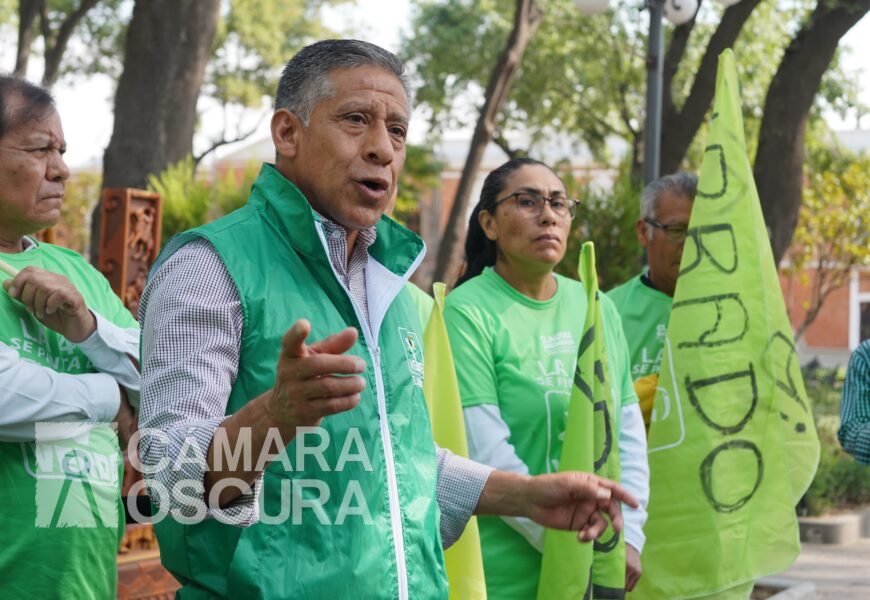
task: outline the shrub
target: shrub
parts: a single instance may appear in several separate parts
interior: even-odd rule
[[[207,183],[195,179],[195,166],[192,157],[188,157],[169,167],[158,175],[149,177],[148,189],[160,195],[163,200],[161,237],[164,244],[176,234],[206,222],[213,199]]]
[[[158,175],[149,177],[149,190],[162,195],[163,201],[162,232],[161,236],[164,244],[175,234],[203,224],[239,208],[247,202],[251,186],[259,173],[256,165],[250,164],[241,174],[231,169],[226,174],[212,182],[196,178],[194,160],[189,156],[169,167]]]
[[[636,238],[635,225],[639,212],[640,189],[632,185],[626,169],[619,176],[610,190],[600,190],[591,185],[578,183],[568,165],[562,164],[557,169],[568,190],[568,194],[580,200],[569,236],[565,256],[556,269],[559,274],[578,279],[576,268],[581,246],[587,240],[595,241],[597,270],[600,288],[606,292],[640,272],[642,249]]]
[[[810,366],[803,371],[808,395],[812,401],[820,445],[820,459],[818,468],[812,484],[798,505],[798,513],[804,515],[819,515],[834,509],[847,508],[862,504],[870,503],[870,467],[859,464],[841,448],[836,436],[840,424],[839,411],[841,391],[844,373],[842,369],[826,369]]]

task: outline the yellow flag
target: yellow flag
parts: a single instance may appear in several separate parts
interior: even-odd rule
[[[437,444],[460,456],[469,457],[458,384],[443,315],[445,288],[444,283],[435,283],[433,289],[435,302],[424,333],[424,392],[429,410],[434,438]],[[480,545],[480,539],[476,518],[472,516],[459,540],[445,552],[445,562],[449,583],[449,599],[454,600],[485,600],[487,596]]]
[[[731,50],[720,54],[712,120],[674,298],[649,435],[650,485],[649,519],[645,528],[647,542],[642,556],[644,575],[631,598],[676,600],[720,593],[719,597],[746,597],[754,579],[786,569],[799,554],[800,544],[794,507],[811,482],[818,462],[819,447],[809,403],[802,381],[789,322],[745,146],[737,70]]]
[[[588,241],[582,244],[578,269],[587,297],[587,305],[569,405],[563,446],[559,463],[559,472],[574,471],[590,472],[615,481],[620,480],[620,469],[614,399],[611,390],[595,259],[594,243]],[[603,537],[592,544],[582,544],[577,541],[575,532],[547,529],[537,596],[537,600],[596,600],[623,598],[625,577],[625,549],[623,536],[609,527]]]

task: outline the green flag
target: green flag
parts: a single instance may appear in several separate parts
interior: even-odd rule
[[[620,471],[616,425],[616,410],[610,385],[593,244],[585,241],[581,250],[579,272],[587,295],[587,309],[569,406],[563,447],[558,471],[580,471],[591,472],[619,482]],[[538,600],[576,600],[622,598],[625,580],[625,551],[623,538],[609,527],[601,539],[593,544],[580,544],[576,537],[576,532],[547,529],[538,590]]]
[[[632,598],[677,600],[742,588],[744,598],[754,578],[786,569],[798,555],[800,546],[794,506],[812,481],[820,452],[809,403],[805,392],[776,269],[745,147],[737,71],[731,50],[720,54],[713,114],[671,314],[650,431],[649,448],[651,491],[643,563],[644,574]]]
[[[460,456],[468,457],[468,450],[459,391],[450,346],[443,316],[445,284],[435,282],[433,289],[435,300],[424,333],[424,393],[429,409],[434,439],[437,444]],[[449,599],[454,600],[483,600],[487,598],[479,534],[476,518],[471,517],[461,537],[445,553],[445,562],[449,583]]]

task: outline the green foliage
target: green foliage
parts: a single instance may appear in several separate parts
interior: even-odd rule
[[[630,32],[640,29],[642,15],[633,7],[619,5],[613,16],[582,17],[570,0],[553,0],[545,3],[546,17],[526,50],[509,97],[498,118],[498,131],[523,130],[536,140],[554,130],[578,134],[600,157],[604,154],[604,140],[609,134],[630,135],[628,120],[635,119],[643,106],[643,40]],[[514,3],[510,0],[421,0],[415,2],[416,10],[411,35],[403,40],[401,53],[413,67],[419,85],[416,100],[431,110],[430,124],[436,134],[450,127],[473,125],[477,112],[468,110],[469,104],[481,104],[483,91],[512,26]]]
[[[17,3],[13,0],[0,0],[0,31],[6,30],[11,34],[16,31],[18,19],[17,16]]]
[[[642,131],[645,101],[645,53],[648,15],[634,2],[611,3],[612,11],[595,17],[582,16],[570,0],[549,0],[541,3],[547,15],[527,48],[510,93],[497,121],[498,132],[519,131],[535,142],[556,132],[572,136],[588,145],[597,161],[607,161],[605,138],[614,135],[633,143]],[[428,108],[434,134],[456,126],[472,126],[478,114],[468,106],[481,106],[484,91],[499,52],[503,49],[511,28],[515,2],[511,0],[413,0],[414,13],[411,33],[403,39],[401,53],[415,71],[418,103]],[[741,88],[748,139],[755,145],[767,89],[785,49],[816,0],[770,0],[757,6],[734,46],[741,69]],[[675,104],[679,107],[687,97],[705,49],[725,9],[719,3],[705,2],[701,7],[684,56],[675,75],[672,88]],[[846,112],[858,106],[855,78],[842,72],[834,62],[825,79],[826,92],[819,100]],[[688,164],[699,164],[706,132],[702,128],[689,155]],[[673,28],[666,25],[666,35],[671,36]]]
[[[804,369],[804,377],[808,396],[811,400],[821,447],[819,466],[811,486],[798,505],[798,513],[806,515],[818,515],[829,511],[870,502],[870,468],[857,463],[854,458],[843,451],[836,436],[839,425],[839,409],[844,373],[842,369],[824,369],[808,367]]]
[[[839,426],[839,418],[835,416],[827,416],[816,419],[821,446],[820,462],[813,482],[798,506],[798,512],[809,515],[820,515],[832,509],[851,507],[862,504],[870,503],[870,469],[858,463],[849,455],[842,450],[836,437],[836,433]]]
[[[845,368],[826,368],[809,364],[802,369],[807,395],[811,399],[815,418],[820,418],[839,415],[839,409],[843,383],[845,375]]]
[[[100,0],[85,16],[75,30],[75,43],[69,45],[62,62],[60,72],[61,76],[78,75],[90,75],[101,73],[116,79],[120,76],[123,67],[122,62],[127,26],[131,18],[133,1],[125,0]],[[54,30],[58,28],[62,19],[79,5],[80,1],[72,2],[49,1],[49,5],[56,4],[56,9]]]
[[[259,165],[251,161],[242,172],[231,169],[218,178],[216,185],[211,188],[213,195],[213,206],[220,215],[224,215],[244,206],[247,202],[251,188],[259,173]]]
[[[859,156],[834,148],[827,148],[820,151],[821,156],[811,156],[809,163],[808,182],[805,187],[799,221],[794,237],[794,247],[790,255],[794,268],[800,270],[822,257],[832,268],[849,267],[856,265],[870,266],[870,156]]]
[[[635,234],[635,223],[638,217],[640,189],[632,185],[627,167],[623,169],[610,191],[599,190],[588,184],[581,184],[571,172],[569,165],[563,164],[558,167],[569,194],[581,200],[568,239],[566,255],[557,267],[557,272],[577,279],[577,264],[581,245],[587,240],[595,241],[597,268],[600,288],[606,291],[622,283],[639,272],[641,250]]]
[[[213,204],[212,193],[207,184],[194,178],[195,168],[192,157],[188,157],[169,167],[158,175],[149,177],[148,190],[160,194],[163,200],[161,237],[164,243],[176,234],[207,222]]]
[[[845,284],[852,269],[857,266],[870,266],[870,155],[858,156],[841,148],[821,124],[816,124],[807,135],[808,151],[806,181],[803,192],[803,199],[789,254],[789,263],[785,270],[789,275],[796,276],[804,286],[809,286],[810,293],[803,307],[805,316],[797,331],[799,337],[813,321],[829,295]]]
[[[320,11],[324,6],[345,4],[354,0],[224,0],[221,4],[221,14],[214,42],[213,55],[207,67],[202,93],[212,98],[222,107],[262,108],[264,99],[272,96],[283,64],[301,47],[315,40],[338,35],[322,25]],[[60,76],[89,75],[102,72],[117,80],[123,69],[124,42],[134,4],[134,0],[100,0],[84,17],[75,29],[60,66]],[[61,24],[80,4],[80,0],[48,0],[48,21],[51,31],[57,32]],[[9,0],[0,0],[0,28],[14,39],[17,29],[17,5]],[[45,44],[35,43],[33,49],[36,55]],[[39,35],[39,18],[37,18],[35,33]],[[245,135],[240,132],[233,132],[241,138]]]
[[[444,165],[435,159],[429,148],[408,144],[406,148],[406,159],[404,168],[399,178],[397,200],[392,216],[403,225],[414,228],[419,212],[419,206],[424,194],[437,187],[439,183],[439,177]]]
[[[164,244],[174,235],[213,220],[243,206],[247,201],[251,187],[258,174],[258,166],[252,163],[241,171],[230,170],[212,182],[195,178],[193,158],[189,157],[169,167],[158,175],[150,177],[148,189],[161,195],[163,200],[162,232],[161,236]]]
[[[320,10],[324,5],[344,3],[348,0],[233,0],[225,5],[215,38],[213,57],[208,67],[204,89],[221,103],[259,108],[264,97],[272,97],[282,65],[299,49],[306,44],[318,39],[335,35],[320,23]]]
[[[104,73],[114,78],[119,77],[122,65],[124,38],[132,12],[133,0],[101,0],[87,12],[75,28],[60,65],[59,76]],[[80,0],[47,0],[47,28],[50,32],[50,46],[54,46],[56,36],[63,23],[81,4]],[[17,36],[18,18],[18,3],[10,0],[0,0],[0,28],[14,42]],[[46,45],[43,40],[32,45],[33,56],[40,56]],[[34,41],[42,35],[40,17],[34,21]]]

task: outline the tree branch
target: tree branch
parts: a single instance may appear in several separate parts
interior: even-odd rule
[[[687,42],[690,30],[680,36],[680,30],[689,24],[677,28],[665,57],[664,74],[670,73],[670,80],[665,84],[666,95],[669,99],[662,116],[661,172],[665,174],[677,171],[712,102],[715,89],[715,82],[719,55],[726,49],[732,47],[749,17],[762,0],[744,0],[729,7],[724,13],[722,19],[708,43],[688,95],[680,110],[677,110],[672,98],[672,79],[679,66],[679,62],[668,64],[668,59],[678,61],[683,59],[685,49],[678,46]],[[671,45],[677,44],[672,53]]]
[[[194,165],[194,173],[202,160],[207,156],[222,146],[246,140],[257,131],[264,120],[272,111],[264,111],[258,119],[256,124],[244,133],[239,134],[235,137],[231,138],[226,138],[226,127],[225,127],[220,139],[213,141],[211,145],[202,153],[193,155]]]
[[[675,28],[663,60],[662,87],[662,109],[663,119],[674,119],[679,115],[674,102],[672,86],[674,77],[685,54],[689,39],[694,28],[696,21],[694,17],[688,22]],[[703,0],[699,0],[698,5],[699,11]]]
[[[438,249],[436,266],[434,273],[435,281],[444,281],[451,272],[459,266],[461,259],[462,240],[465,234],[465,220],[470,194],[477,175],[486,145],[491,140],[496,118],[507,96],[526,47],[543,19],[544,11],[535,0],[516,0],[513,29],[492,73],[486,90],[484,103],[479,115],[466,160],[450,213],[444,236]]]
[[[631,121],[631,115],[628,108],[627,91],[628,83],[623,83],[618,86],[618,90],[620,99],[620,108],[619,112],[621,120],[630,134],[636,137],[640,132],[633,127]]]
[[[802,197],[803,181],[804,139],[808,117],[823,77],[833,58],[840,40],[870,9],[870,0],[819,0],[813,12],[787,49],[768,90],[765,102],[753,172],[765,219],[771,234],[774,257],[778,263],[789,246],[795,228]]]
[[[49,20],[47,2],[43,0],[40,4],[39,8],[40,22],[40,31],[47,48],[50,43],[51,35],[50,21]]]
[[[492,138],[492,142],[496,144],[511,160],[527,154],[527,152],[519,149],[515,149],[511,147],[506,139],[501,134],[499,130],[494,130]]]
[[[20,0],[18,14],[19,18],[18,29],[18,37],[16,59],[13,75],[16,77],[25,77],[31,53],[31,47],[33,40],[34,23],[37,16],[44,7],[46,0]]]
[[[50,88],[56,81],[60,71],[60,64],[74,30],[87,13],[97,4],[100,0],[83,0],[78,8],[69,14],[62,22],[53,41],[43,34],[45,42],[45,67],[42,80],[44,86]]]

